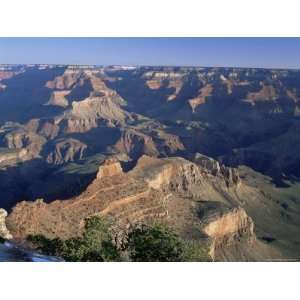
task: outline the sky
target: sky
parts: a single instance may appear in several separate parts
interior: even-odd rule
[[[85,64],[108,65],[164,65],[187,66],[222,66],[245,67],[288,68],[300,68],[300,38],[0,38],[0,64]]]

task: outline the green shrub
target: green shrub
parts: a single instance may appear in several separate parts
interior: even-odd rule
[[[127,243],[124,248],[129,252],[129,256],[132,261],[157,262],[198,262],[211,261],[207,244],[202,242],[196,241],[183,240],[171,229],[161,224],[156,224],[153,226],[143,225],[132,229],[129,233]]]
[[[157,224],[152,226],[143,225],[139,227],[134,228],[128,235],[128,240],[125,248],[129,251],[129,255],[132,261],[147,262],[168,262],[182,261],[183,255],[183,245],[178,236],[171,230],[165,226]]]
[[[37,248],[45,254],[49,255],[62,257],[67,261],[77,262],[80,261],[120,261],[121,259],[119,252],[116,247],[112,242],[112,238],[108,230],[108,224],[99,217],[94,216],[86,220],[85,231],[82,237],[67,239],[69,240],[62,240],[58,238],[53,239],[49,239],[41,235],[34,235],[28,236],[28,240],[34,244]]]

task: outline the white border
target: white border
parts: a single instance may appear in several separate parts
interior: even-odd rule
[[[101,36],[105,37],[128,36],[220,36],[300,36],[299,19],[299,1],[295,0],[174,0],[60,0],[2,0],[0,10],[0,36]]]
[[[178,263],[70,263],[0,263],[1,299],[41,299],[45,300],[66,299],[129,299],[133,300],[184,299],[241,299],[245,300],[266,299],[297,299],[299,292],[299,263],[293,263]]]

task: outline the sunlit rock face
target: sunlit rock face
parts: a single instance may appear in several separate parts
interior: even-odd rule
[[[203,231],[212,239],[212,243],[210,249],[210,254],[213,259],[217,259],[221,251],[228,246],[242,242],[251,244],[255,241],[254,226],[253,220],[249,217],[243,208],[234,208],[222,213],[215,213],[214,215],[206,216],[203,221]]]
[[[110,177],[116,175],[122,174],[123,172],[122,168],[119,161],[117,159],[111,158],[106,160],[105,160],[101,166],[99,168],[97,175],[97,179],[100,179],[106,177]]]
[[[0,237],[7,240],[12,239],[12,236],[8,230],[6,226],[6,221],[7,213],[4,209],[0,209]]]

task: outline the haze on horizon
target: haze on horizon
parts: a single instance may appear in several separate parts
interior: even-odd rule
[[[110,65],[161,65],[184,66],[231,67],[288,68],[300,68],[300,38],[0,38],[0,64],[65,64]]]

